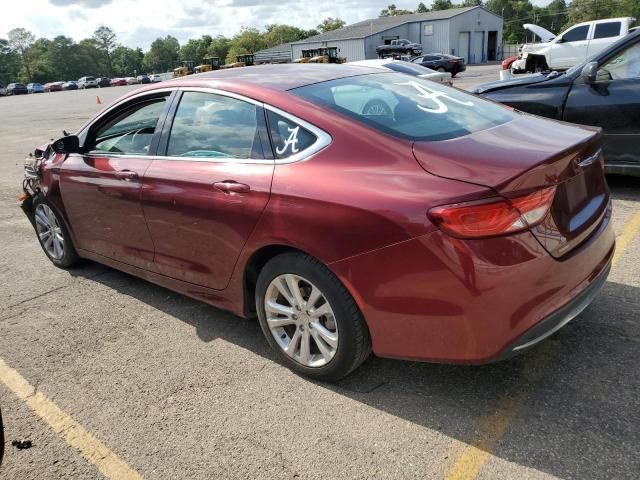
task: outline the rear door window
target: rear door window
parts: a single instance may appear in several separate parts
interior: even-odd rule
[[[616,37],[620,35],[621,27],[621,22],[607,22],[603,23],[599,23],[595,25],[594,39]]]
[[[247,159],[264,159],[258,121],[258,107],[254,104],[235,98],[216,94],[200,92],[184,92],[174,118],[170,133],[166,156],[181,157]]]

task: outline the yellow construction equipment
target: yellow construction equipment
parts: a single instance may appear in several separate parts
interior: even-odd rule
[[[317,56],[318,54],[318,49],[308,49],[306,50],[302,50],[302,56],[299,58],[293,60],[293,63],[309,63],[311,59]]]
[[[313,57],[309,59],[308,63],[332,63],[341,64],[346,62],[346,59],[338,56],[338,51],[337,47],[321,47],[317,49],[317,54]]]
[[[194,62],[192,61],[183,61],[181,67],[178,67],[173,70],[173,77],[176,78],[188,75],[193,73],[194,71]]]
[[[249,66],[254,66],[254,54],[242,54],[236,56],[236,62],[224,65],[220,68],[235,68]]]
[[[220,67],[220,57],[205,57],[202,64],[195,67],[194,69],[194,73],[201,73],[219,69]]]

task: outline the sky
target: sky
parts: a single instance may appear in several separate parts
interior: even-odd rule
[[[315,28],[324,18],[331,16],[343,19],[347,24],[376,17],[380,10],[393,2],[398,8],[415,9],[420,0],[337,0],[325,3],[314,0],[99,0],[23,0],[12,5],[19,8],[4,8],[0,17],[0,38],[5,38],[11,29],[19,27],[26,28],[38,37],[53,38],[59,35],[71,36],[76,41],[90,37],[97,26],[106,25],[116,32],[119,42],[130,47],[142,47],[145,51],[156,37],[175,36],[182,45],[190,38],[197,38],[204,34],[232,36],[243,26],[262,28],[267,24],[284,23],[306,29]],[[547,5],[552,0],[533,0],[534,5]],[[427,0],[425,4],[429,6],[431,2]]]

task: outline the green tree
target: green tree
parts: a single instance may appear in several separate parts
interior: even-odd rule
[[[454,6],[451,1],[452,0],[435,0],[432,4],[432,11],[437,11],[450,9],[455,7]]]
[[[429,12],[429,10],[423,2],[420,2],[417,7],[414,13],[425,13]]]
[[[626,17],[631,16],[640,19],[640,2],[637,0],[573,0],[570,4],[565,28],[577,23],[604,18]]]
[[[227,56],[230,46],[230,40],[225,37],[221,35],[217,35],[217,36],[213,38],[207,50],[207,55],[210,56],[218,57],[224,61]]]
[[[308,37],[307,31],[293,26],[282,24],[271,24],[266,26],[266,31],[264,34],[264,39],[268,47],[275,46],[284,43],[294,42]]]
[[[535,23],[533,16],[534,8],[529,0],[488,0],[486,4],[487,9],[499,15],[503,16],[504,20],[503,37],[505,43],[523,43],[526,39],[527,31],[521,26],[525,23]]]
[[[113,73],[113,70],[111,56],[111,52],[117,47],[116,34],[109,27],[101,26],[95,30],[92,38],[95,43],[95,47],[103,53],[106,61],[107,72],[110,77]]]
[[[23,28],[15,28],[8,32],[8,41],[11,48],[19,55],[22,66],[26,72],[26,80],[31,81],[31,74],[29,52],[30,48],[36,39],[32,33]]]
[[[483,6],[483,1],[481,0],[464,0],[462,4],[463,5],[453,5],[452,8],[455,8],[460,6],[465,7]]]
[[[169,35],[164,38],[158,38],[151,44],[149,52],[145,53],[143,63],[145,68],[149,71],[158,72],[165,72],[176,67],[179,61],[180,55],[180,46],[178,40],[174,37]]]
[[[79,44],[78,55],[80,64],[84,66],[84,72],[79,76],[92,75],[103,76],[108,75],[109,68],[106,62],[106,58],[103,50],[101,50],[96,42],[93,38],[80,40]]]
[[[339,29],[345,26],[346,22],[339,18],[327,17],[321,23],[317,25],[317,29],[322,33]]]
[[[266,43],[260,31],[256,28],[242,27],[240,33],[236,34],[230,41],[230,47],[226,57],[226,63],[232,63],[236,61],[236,56],[242,54],[254,53],[265,48],[266,48]]]
[[[0,39],[0,81],[5,85],[16,80],[18,76],[20,68],[20,58],[11,47],[7,39]]]
[[[398,9],[395,4],[390,4],[384,9],[380,11],[379,17],[394,16],[403,15],[413,13],[411,11],[403,9]]]
[[[121,77],[137,75],[144,71],[143,63],[144,55],[142,49],[138,48],[134,49],[123,46],[118,46],[113,51],[111,55],[112,61],[112,66],[114,74]]]

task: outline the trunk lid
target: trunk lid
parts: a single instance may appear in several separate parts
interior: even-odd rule
[[[606,212],[609,201],[609,192],[604,175],[600,150],[600,130],[588,127],[578,127],[560,122],[551,122],[534,116],[522,115],[513,121],[493,128],[450,140],[435,142],[414,142],[414,155],[424,169],[437,176],[463,181],[491,188],[504,197],[514,197],[530,191],[555,186],[556,191],[550,212],[542,223],[530,229],[547,251],[556,258],[561,257],[583,242],[597,227]]]

